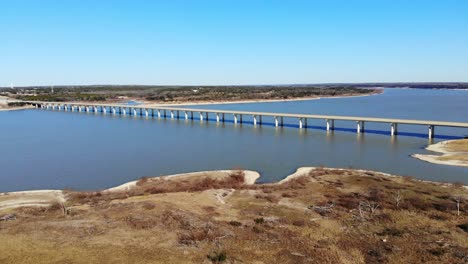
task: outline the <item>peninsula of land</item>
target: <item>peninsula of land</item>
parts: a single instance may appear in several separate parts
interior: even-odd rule
[[[438,164],[456,166],[461,166],[468,167],[468,139],[462,139],[456,140],[443,141],[435,144],[429,145],[426,149],[433,152],[442,153],[439,155],[417,154],[413,154],[412,157],[428,162]]]
[[[399,177],[373,171],[304,167],[277,184],[255,184],[259,174],[252,171],[234,170],[203,172],[151,178],[145,178],[107,190],[91,192],[59,191],[12,192],[0,195],[0,241],[0,263],[152,263],[156,262],[165,263],[415,263],[423,261],[437,263],[462,263],[468,259],[468,242],[466,238],[468,227],[467,206],[468,190],[463,185],[425,182],[406,177]]]

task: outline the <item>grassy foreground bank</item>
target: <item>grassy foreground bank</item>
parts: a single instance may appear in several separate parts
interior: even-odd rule
[[[28,206],[0,209],[0,253],[0,263],[424,263],[466,263],[468,259],[468,224],[466,199],[468,192],[464,186],[456,184],[439,184],[419,181],[406,177],[395,177],[376,172],[317,168],[301,168],[296,174],[278,184],[246,184],[244,171],[234,171],[222,174],[212,173],[182,177],[144,178],[132,184],[108,191],[94,192],[81,192],[65,191],[65,201],[59,201],[47,206]]]

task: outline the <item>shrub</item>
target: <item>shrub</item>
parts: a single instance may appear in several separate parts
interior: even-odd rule
[[[147,210],[151,210],[155,208],[156,207],[154,203],[150,202],[146,202],[144,203],[143,203],[142,207]]]
[[[242,223],[237,221],[230,221],[229,224],[233,226],[240,227],[238,226],[242,226]]]
[[[457,227],[461,228],[462,230],[468,233],[468,223],[465,223],[457,225]]]
[[[377,234],[381,236],[385,236],[389,235],[390,236],[394,236],[401,237],[405,232],[406,231],[395,228],[387,228],[389,227],[385,228],[385,229],[378,233]]]
[[[207,258],[214,263],[218,263],[223,262],[227,260],[227,255],[225,251],[215,251],[217,252],[213,252],[207,255]]]
[[[149,229],[154,227],[157,225],[157,221],[155,220],[154,219],[141,217],[127,216],[125,219],[126,224],[132,228],[137,229]]]
[[[306,225],[306,222],[305,221],[301,219],[302,220],[296,220],[291,223],[295,226],[302,227]]]
[[[255,221],[254,222],[257,224],[264,224],[265,222],[264,218],[257,218],[253,220]]]
[[[428,249],[428,251],[429,253],[435,256],[441,256],[445,254],[446,253],[444,248],[442,248],[438,247],[440,248],[436,248]]]
[[[360,195],[356,193],[352,194],[344,194],[339,196],[337,203],[337,205],[343,207],[347,209],[356,209],[359,205],[360,199]]]

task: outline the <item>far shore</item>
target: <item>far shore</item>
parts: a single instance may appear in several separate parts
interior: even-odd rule
[[[380,88],[375,88],[373,92],[366,94],[346,94],[335,96],[320,96],[302,97],[283,99],[253,99],[239,100],[205,101],[198,101],[194,102],[190,101],[170,102],[167,103],[163,102],[156,102],[134,98],[129,97],[124,100],[122,99],[117,100],[101,101],[92,102],[90,101],[72,101],[67,103],[73,103],[94,104],[98,105],[109,104],[125,104],[129,101],[134,101],[140,103],[134,106],[137,107],[146,107],[169,106],[181,106],[204,105],[233,104],[261,103],[281,102],[302,101],[325,99],[345,98],[358,97],[372,96],[373,95],[381,94],[385,91]],[[49,102],[52,103],[59,103],[63,104],[68,102]],[[22,108],[15,109],[8,108],[7,110],[18,110]]]
[[[66,192],[62,190],[31,190],[29,191],[21,191],[0,193],[0,210],[6,210],[21,207],[40,207],[49,206],[53,204],[62,203],[66,203]],[[396,179],[403,179],[404,177],[376,171],[368,170],[337,168],[311,167],[299,167],[294,173],[275,183],[271,183],[268,185],[281,185],[300,177],[308,175],[315,170],[340,171],[351,171],[366,174],[374,174],[383,177],[388,177]],[[181,181],[206,177],[210,178],[219,179],[227,177],[232,173],[238,172],[240,170],[216,170],[214,171],[205,171],[185,173],[147,178],[148,180],[155,179],[172,180]],[[122,184],[118,186],[102,190],[95,192],[110,193],[125,193],[136,187],[139,179]],[[247,170],[241,170],[244,175],[244,185],[257,185],[256,181],[262,176],[258,172]],[[415,179],[417,181],[433,184],[440,186],[449,186],[449,183],[430,181]],[[468,185],[463,187],[468,190]],[[81,191],[84,193],[87,191]]]
[[[451,140],[439,142],[438,143],[427,146],[426,149],[432,152],[440,153],[442,155],[417,154],[410,155],[413,157],[426,162],[443,165],[458,166],[464,167],[468,167],[468,148],[459,147],[459,149],[455,151],[449,147],[450,145],[459,146],[464,146],[463,144],[468,145],[468,139],[463,139],[459,140]]]
[[[384,89],[375,89],[375,91],[371,93],[367,94],[347,94],[336,96],[322,96],[302,97],[283,99],[254,99],[238,100],[230,101],[226,100],[220,101],[207,101],[195,102],[183,101],[175,103],[158,103],[144,100],[140,100],[136,99],[135,100],[142,103],[137,106],[180,106],[203,105],[207,105],[230,104],[236,104],[259,103],[286,102],[295,101],[301,101],[316,100],[330,98],[340,98],[361,97],[370,96],[384,93]]]

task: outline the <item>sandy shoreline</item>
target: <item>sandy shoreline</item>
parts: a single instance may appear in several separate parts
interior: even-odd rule
[[[446,158],[455,155],[468,155],[468,152],[458,152],[448,151],[446,148],[447,144],[458,140],[447,140],[449,141],[444,141],[433,144],[426,147],[425,149],[432,152],[439,153],[443,155],[418,154],[411,155],[411,157],[427,162],[435,164],[445,165],[456,166],[468,167],[468,163],[467,161],[452,159],[454,160],[442,160],[439,158]]]
[[[4,108],[0,107],[0,111],[13,111],[22,110],[35,108],[32,106],[22,106],[20,107],[8,107]]]

